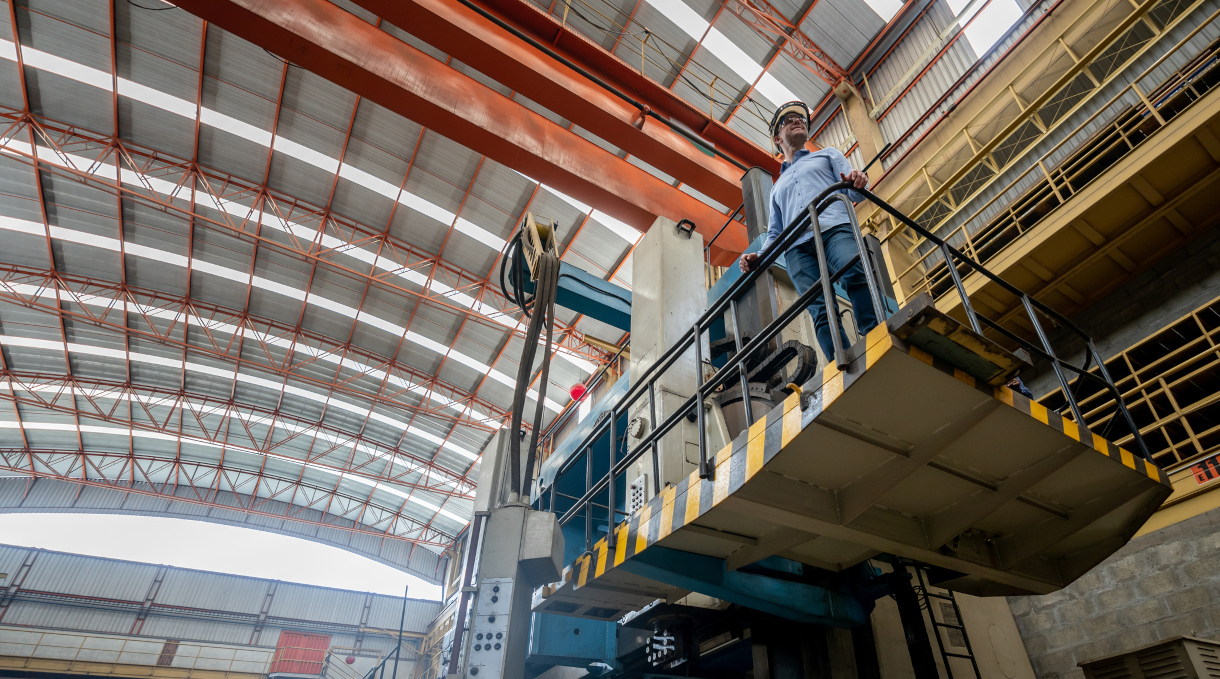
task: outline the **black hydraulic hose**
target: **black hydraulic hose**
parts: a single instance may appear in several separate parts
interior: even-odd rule
[[[542,425],[542,420],[549,377],[549,370],[553,337],[555,302],[559,279],[560,261],[557,255],[548,253],[541,257],[549,267],[546,291],[540,289],[544,282],[539,282],[539,291],[545,296],[538,299],[536,310],[540,316],[545,310],[546,338],[540,380],[539,393],[530,443],[528,447],[522,486],[525,492],[529,493],[537,452],[538,440]]]
[[[537,341],[541,329],[540,324],[543,314],[534,314],[530,319],[524,339],[525,343],[519,365],[514,391],[514,396],[511,413],[509,466],[510,470],[510,491],[520,497],[521,463],[521,430],[522,418],[533,361],[536,353]]]
[[[701,147],[708,149],[716,156],[734,165],[744,172],[750,168],[718,150],[708,142],[700,139],[695,135],[645,107],[642,103],[591,73],[553,50],[548,46],[538,41],[469,0],[457,0],[462,4],[522,40],[585,77],[611,93],[635,107],[646,115],[659,121],[675,132]]]

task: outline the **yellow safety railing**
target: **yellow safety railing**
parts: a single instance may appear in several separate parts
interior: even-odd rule
[[[1140,87],[1140,83],[1220,16],[1219,10],[1208,16],[1186,36],[1174,45],[1051,148],[1029,164],[1028,168],[942,238],[956,244],[963,252],[984,264],[1002,251],[1004,247],[1036,224],[1100,174],[1096,160],[1110,160],[1101,170],[1149,139],[1170,118],[1176,115],[1201,97],[1193,88],[1201,71],[1212,68],[1220,51],[1220,43],[1213,43],[1168,78],[1146,92]],[[954,284],[937,249],[932,248],[922,254],[894,279],[901,280],[914,273],[921,279],[913,287],[911,296],[925,291],[937,298],[950,291]],[[990,218],[987,224],[972,232],[969,227],[986,214]],[[1105,115],[1110,121],[1099,131],[1093,124]],[[912,247],[921,246],[924,239],[910,239]],[[1054,165],[1052,159],[1066,154],[1065,159]],[[1036,177],[1030,187],[1030,175]]]

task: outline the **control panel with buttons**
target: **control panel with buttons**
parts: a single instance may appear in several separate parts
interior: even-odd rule
[[[513,583],[512,578],[488,578],[480,581],[476,597],[467,654],[468,676],[477,679],[501,679],[505,644],[511,606]]]

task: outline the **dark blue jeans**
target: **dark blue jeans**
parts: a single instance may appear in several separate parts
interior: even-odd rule
[[[838,279],[851,301],[857,328],[862,336],[878,325],[878,320],[869,294],[863,266],[858,261]],[[812,287],[821,285],[815,242],[811,240],[788,249],[785,259],[789,275],[799,293],[803,294]],[[827,262],[832,275],[859,252],[849,224],[839,224],[824,230],[821,235],[825,246]],[[813,318],[817,340],[829,362],[834,362],[834,350],[826,312],[826,302],[823,295],[818,295],[807,307]],[[845,350],[850,344],[840,322],[839,331],[842,346]]]

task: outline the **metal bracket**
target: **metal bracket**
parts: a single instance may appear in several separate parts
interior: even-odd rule
[[[688,219],[683,219],[677,223],[676,228],[679,233],[684,233],[689,240],[695,229],[695,224]],[[683,225],[687,225],[685,229]]]

